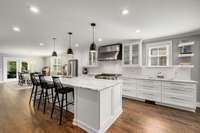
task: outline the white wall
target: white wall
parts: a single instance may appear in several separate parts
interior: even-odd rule
[[[41,72],[43,67],[44,67],[45,63],[44,65],[44,58],[42,57],[28,57],[30,58],[26,58],[30,61],[30,68],[31,72]]]
[[[19,59],[28,61],[30,66],[29,67],[32,73],[33,72],[41,72],[42,69],[44,65],[44,58],[42,57],[26,57],[15,55],[0,54],[0,81],[2,81],[4,76],[3,73],[4,75],[4,71],[3,58],[6,57],[10,57],[17,58]]]

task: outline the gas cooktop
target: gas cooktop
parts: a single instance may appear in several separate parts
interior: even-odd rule
[[[105,73],[101,73],[103,74],[99,74],[95,75],[95,78],[98,79],[105,79],[112,80],[116,80],[120,77],[118,76],[121,76],[121,74],[117,74]]]

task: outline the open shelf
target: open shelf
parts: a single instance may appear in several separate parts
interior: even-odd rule
[[[190,46],[195,44],[193,40],[192,42],[189,42],[181,43],[177,46],[179,47]]]
[[[191,57],[195,55],[192,53],[190,54],[179,54],[178,57]]]
[[[183,68],[193,68],[195,66],[193,65],[174,65],[174,67]]]

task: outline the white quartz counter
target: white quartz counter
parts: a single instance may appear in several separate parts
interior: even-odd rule
[[[79,76],[81,77],[67,78],[60,77],[62,78],[60,78],[61,82],[62,83],[66,85],[76,87],[89,89],[93,90],[100,91],[104,89],[109,88],[118,84],[122,83],[122,80],[113,80],[97,79],[93,78],[95,77],[83,76]],[[44,78],[47,80],[52,81],[52,80],[50,76]]]

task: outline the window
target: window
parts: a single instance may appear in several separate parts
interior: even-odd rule
[[[17,61],[7,61],[7,79],[15,79],[17,74]]]
[[[53,75],[57,75],[61,74],[62,70],[61,58],[59,57],[51,57],[51,74]]]
[[[148,52],[147,50],[148,55],[147,60],[148,66],[167,66],[171,65],[171,52],[172,42],[170,41],[166,41],[168,42],[162,42],[151,44],[147,44],[147,48]]]
[[[21,72],[23,73],[27,73],[28,71],[28,63],[23,61],[21,63]]]

